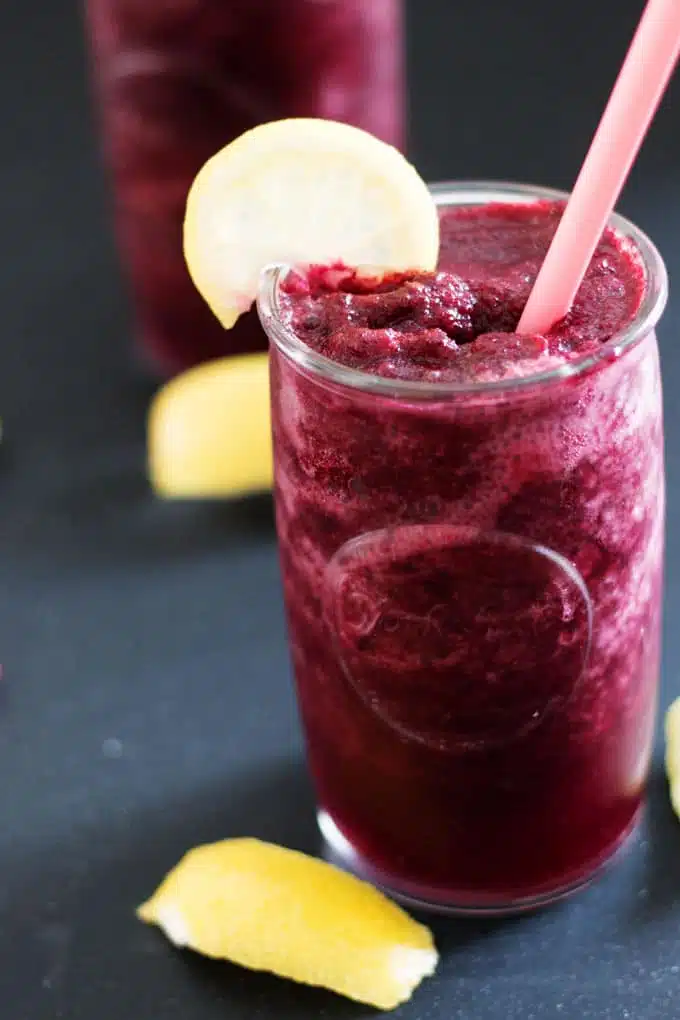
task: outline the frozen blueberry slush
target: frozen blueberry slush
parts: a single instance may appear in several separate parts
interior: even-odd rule
[[[543,336],[513,332],[564,207],[556,194],[511,186],[462,185],[438,189],[442,248],[437,272],[370,277],[340,265],[270,272],[261,299],[270,328],[277,520],[289,632],[308,756],[318,795],[321,827],[334,855],[373,880],[417,902],[462,911],[506,911],[545,902],[583,885],[625,840],[638,818],[650,757],[658,678],[664,511],[661,393],[654,327],[665,301],[665,269],[653,246],[635,227],[618,217],[604,234],[570,313]]]
[[[397,145],[403,143],[401,0],[324,0],[85,0],[105,155],[113,187],[117,236],[134,299],[139,341],[144,355],[164,375],[221,355],[266,347],[255,312],[244,317],[235,330],[227,334],[206,308],[188,276],[182,253],[182,225],[189,186],[201,166],[217,149],[259,123],[286,116],[316,116],[356,124]]]

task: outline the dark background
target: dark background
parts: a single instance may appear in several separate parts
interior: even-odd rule
[[[360,1020],[374,1011],[319,992],[173,952],[159,935],[135,922],[131,911],[190,844],[242,832],[313,850],[317,842],[288,672],[269,500],[214,507],[155,503],[144,480],[144,418],[149,395],[130,358],[128,310],[112,245],[90,108],[80,18],[74,0],[4,0],[0,22],[0,228],[0,405],[6,432],[0,451],[0,655],[5,666],[0,705],[0,1017],[4,1020],[299,1020]],[[570,186],[642,6],[639,0],[576,0],[558,5],[542,0],[413,0],[408,6],[412,155],[425,177],[495,177]],[[565,905],[514,922],[435,922],[443,960],[439,971],[397,1015],[405,1020],[669,1019],[680,1014],[680,829],[668,805],[659,746],[646,824],[627,858],[592,889]],[[680,277],[680,80],[675,80],[619,206],[658,242],[673,280]],[[680,508],[680,364],[676,344],[680,304],[672,298],[661,328],[668,437],[669,523],[663,708],[679,689],[680,538],[673,524]]]

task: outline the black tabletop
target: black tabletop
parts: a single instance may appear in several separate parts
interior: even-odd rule
[[[157,933],[134,920],[133,909],[190,844],[231,835],[252,834],[311,851],[318,847],[287,660],[270,501],[265,499],[229,505],[161,504],[150,493],[144,475],[144,417],[151,391],[130,356],[130,317],[111,238],[87,90],[85,54],[76,0],[7,0],[0,35],[1,236],[0,405],[6,434],[0,450],[0,657],[4,665],[0,704],[0,1016],[5,1020],[243,1020],[369,1017],[374,1011],[323,993],[173,951]],[[529,0],[413,0],[408,20],[412,155],[426,177],[501,177],[569,187],[642,4],[639,0],[559,5]],[[569,1020],[577,1018],[660,1020],[680,1013],[680,827],[668,805],[659,743],[645,823],[627,857],[591,889],[566,904],[510,922],[434,921],[443,959],[439,971],[397,1015],[405,1020]],[[675,80],[620,205],[657,241],[674,279],[680,279],[680,80]],[[680,510],[679,302],[672,300],[661,327],[668,439],[669,519],[663,708],[679,689],[680,536],[673,524]]]

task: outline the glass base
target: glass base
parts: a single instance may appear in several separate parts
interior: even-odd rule
[[[451,916],[471,916],[504,917],[531,911],[550,905],[573,895],[588,886],[620,856],[632,846],[641,813],[640,809],[636,814],[627,828],[598,858],[594,866],[574,880],[535,896],[503,902],[465,903],[456,902],[447,898],[442,890],[416,886],[407,886],[371,865],[357,852],[326,811],[319,809],[317,813],[317,821],[324,843],[324,858],[331,863],[378,887],[393,899],[413,909]]]

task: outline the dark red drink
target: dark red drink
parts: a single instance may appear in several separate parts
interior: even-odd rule
[[[259,123],[289,116],[316,116],[350,122],[398,145],[403,142],[401,0],[171,0],[86,0],[106,155],[112,173],[118,237],[135,300],[139,336],[145,353],[164,371],[174,371],[219,355],[264,347],[265,341],[254,312],[243,318],[235,330],[225,333],[192,285],[182,256],[182,224],[189,185],[205,161],[230,140]]]
[[[638,816],[650,756],[658,675],[664,498],[661,399],[654,326],[666,299],[664,267],[647,239],[623,220],[604,235],[570,316],[545,336],[522,337],[512,333],[563,206],[520,190],[476,186],[443,195],[441,271],[368,282],[340,269],[291,276],[261,298],[261,310],[272,312],[272,395],[278,528],[290,639],[311,768],[318,792],[322,828],[336,855],[382,885],[421,902],[463,911],[519,909],[554,898],[584,883],[624,840]]]

